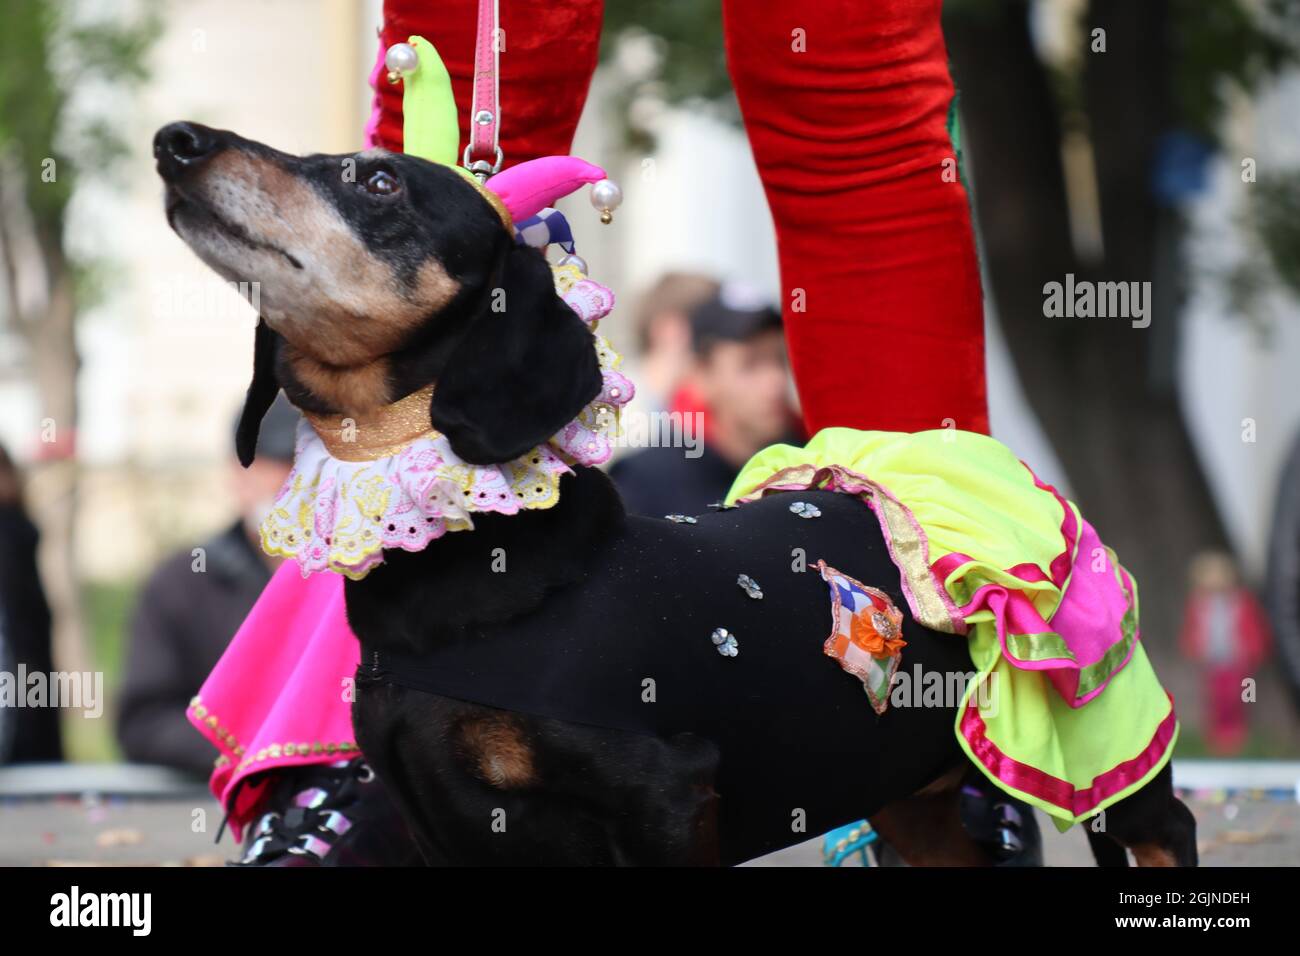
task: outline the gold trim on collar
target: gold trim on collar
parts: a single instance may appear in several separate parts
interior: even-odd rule
[[[514,230],[512,217],[500,196],[482,182],[470,171],[460,166],[451,166],[455,171],[463,176],[483,197],[492,207],[509,233],[513,236]]]
[[[393,455],[416,439],[437,434],[430,421],[430,405],[435,386],[431,384],[394,402],[363,415],[321,415],[303,411],[304,416],[320,438],[331,456],[338,460],[351,462],[372,461]]]

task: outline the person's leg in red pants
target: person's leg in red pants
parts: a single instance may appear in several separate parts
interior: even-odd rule
[[[945,125],[953,92],[940,25],[940,0],[828,0],[804,6],[776,0],[725,0],[724,12],[730,68],[777,230],[786,325],[795,379],[809,432],[832,425],[894,430],[954,427],[987,432],[981,298],[967,194],[948,162],[955,158]],[[502,2],[500,16],[507,43],[501,56],[502,142],[506,166],[542,155],[567,153],[596,63],[602,0],[557,0],[546,4]],[[448,67],[461,111],[463,147],[466,138],[475,34],[475,2],[433,4],[391,0],[385,6],[385,46],[419,33],[434,42]],[[401,87],[384,85],[379,144],[395,149],[401,146]]]
[[[775,0],[724,0],[727,54],[744,121],[776,225],[786,328],[794,375],[809,432],[830,426],[909,431],[948,427],[987,432],[981,294],[967,194],[944,161],[955,157],[945,126],[953,91],[940,24],[940,0],[821,0],[803,5]]]

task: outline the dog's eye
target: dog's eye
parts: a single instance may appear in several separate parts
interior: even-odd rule
[[[392,195],[398,192],[401,187],[396,177],[386,171],[381,170],[374,173],[366,180],[365,185],[366,191],[375,195]]]

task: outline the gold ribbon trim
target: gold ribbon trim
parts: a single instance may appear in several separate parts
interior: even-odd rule
[[[512,217],[501,197],[489,187],[482,182],[470,171],[460,166],[451,166],[455,171],[460,174],[478,191],[494,210],[507,230],[513,235],[514,230]]]
[[[430,419],[430,405],[435,386],[431,384],[421,389],[365,415],[352,416],[315,414],[303,411],[304,416],[321,439],[330,455],[338,460],[351,462],[372,461],[393,455],[414,440],[436,434]]]

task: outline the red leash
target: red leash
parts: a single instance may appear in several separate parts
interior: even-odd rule
[[[463,164],[482,181],[502,168],[503,156],[499,143],[501,112],[499,89],[499,57],[504,35],[499,28],[499,0],[479,0],[478,8],[473,97],[471,109],[470,140],[464,151]]]

